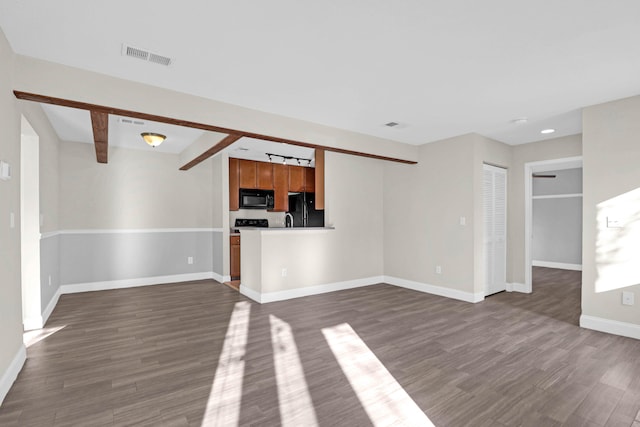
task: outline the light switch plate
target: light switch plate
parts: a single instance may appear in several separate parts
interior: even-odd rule
[[[10,164],[4,161],[0,161],[0,179],[5,180],[9,180],[11,177],[11,169]]]
[[[622,294],[622,304],[631,306],[634,305],[634,293],[629,291],[623,291]]]

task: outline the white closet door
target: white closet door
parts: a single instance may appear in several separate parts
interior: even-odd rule
[[[483,200],[484,224],[485,295],[489,295],[506,290],[506,190],[507,178],[505,169],[484,164],[483,175]]]

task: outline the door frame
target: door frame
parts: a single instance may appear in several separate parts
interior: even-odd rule
[[[533,207],[532,174],[535,173],[578,168],[582,168],[583,164],[583,160],[582,156],[569,157],[530,162],[525,163],[524,167],[525,203],[525,287],[522,292],[528,293],[532,293],[532,259]]]

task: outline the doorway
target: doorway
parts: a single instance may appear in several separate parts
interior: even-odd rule
[[[21,278],[23,325],[25,330],[39,329],[43,326],[40,279],[40,218],[39,195],[39,136],[23,115],[21,121],[20,190],[21,216],[20,220],[21,230]]]
[[[570,191],[566,194],[552,194],[534,195],[534,180],[541,179],[552,179],[558,174],[555,172],[582,168],[582,157],[572,157],[525,163],[525,287],[524,292],[531,293],[533,290],[532,269],[534,265],[534,260],[541,267],[546,267],[567,269],[568,265],[575,267],[570,269],[577,269],[576,264],[566,263],[543,262],[534,259],[534,200],[540,200],[540,210],[536,209],[540,214],[544,212],[544,209],[558,209],[556,208],[543,206],[550,200],[557,200],[555,201],[574,199],[574,201],[581,201],[581,192],[576,194],[575,190]],[[582,240],[581,230],[580,228],[578,239]],[[537,253],[541,249],[536,249]]]
[[[506,290],[506,254],[507,206],[506,202],[507,188],[507,169],[485,164],[483,164],[483,203],[484,233],[484,292],[486,296],[501,292]]]

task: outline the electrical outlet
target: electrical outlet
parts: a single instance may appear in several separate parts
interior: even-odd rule
[[[187,259],[188,264],[190,265],[194,263],[194,258],[191,256],[190,255]]]
[[[50,274],[48,277],[48,285],[51,286],[52,284],[52,279]]]
[[[15,215],[12,211],[10,214],[10,228],[15,228]]]
[[[287,268],[282,268],[282,269],[281,273],[282,277],[286,277],[287,275]]]
[[[442,274],[442,269],[440,265],[436,266],[435,270],[436,272],[436,274]]]
[[[634,305],[634,293],[629,291],[623,291],[622,294],[622,304],[631,306]]]
[[[459,222],[461,226],[466,226],[466,217],[462,216],[461,217]]]

